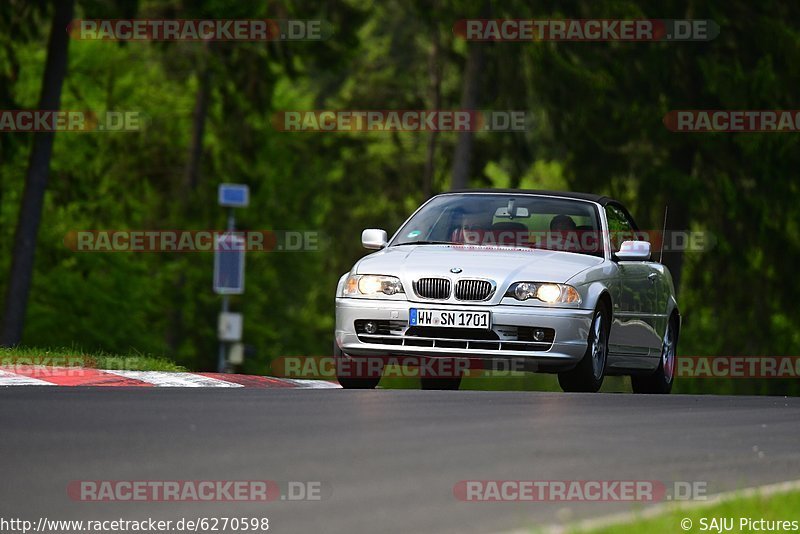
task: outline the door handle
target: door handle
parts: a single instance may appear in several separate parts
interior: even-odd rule
[[[658,277],[659,276],[655,273],[652,273],[648,275],[648,278],[651,283],[655,283],[655,282]]]

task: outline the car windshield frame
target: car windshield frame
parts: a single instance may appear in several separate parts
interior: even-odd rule
[[[409,234],[408,230],[417,216],[423,212],[432,203],[444,198],[453,197],[471,198],[478,197],[495,197],[518,198],[523,197],[527,199],[533,198],[582,204],[590,206],[595,230],[601,237],[598,250],[593,251],[577,250],[559,250],[563,252],[585,255],[607,259],[607,245],[602,237],[605,233],[604,221],[600,204],[594,201],[566,196],[519,192],[460,192],[446,193],[434,196],[420,206],[400,227],[390,239],[386,247],[392,247],[412,245],[427,245],[436,244],[473,247],[478,248],[500,247],[533,250],[554,250],[549,248],[522,245],[516,244],[512,245],[496,244],[466,244],[462,242],[448,241],[436,239],[424,238],[414,241],[407,241],[400,237]],[[438,219],[431,226],[438,224]],[[444,216],[444,209],[440,216]],[[510,222],[515,220],[509,217]]]

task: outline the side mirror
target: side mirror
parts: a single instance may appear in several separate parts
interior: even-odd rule
[[[619,260],[628,261],[646,261],[650,259],[651,253],[651,246],[650,242],[644,241],[625,241],[621,243],[620,250],[614,254]]]
[[[382,249],[387,245],[388,239],[386,231],[379,229],[365,229],[362,233],[361,239],[363,247],[367,249]]]

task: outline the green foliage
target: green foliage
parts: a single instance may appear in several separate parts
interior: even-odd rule
[[[431,65],[441,71],[440,108],[459,108],[468,47],[451,32],[455,20],[479,15],[481,4],[453,0],[375,3],[294,1],[282,6],[213,0],[120,2],[80,0],[78,17],[260,18],[273,17],[322,18],[332,23],[335,35],[323,42],[222,43],[172,43],[71,41],[62,109],[137,111],[146,117],[142,132],[57,134],[23,342],[50,346],[77,344],[86,349],[125,353],[132,349],[167,355],[188,368],[209,369],[215,365],[217,297],[211,293],[211,254],[75,253],[62,243],[68,231],[84,229],[223,229],[225,213],[215,205],[219,182],[248,183],[252,206],[237,213],[240,228],[320,232],[322,245],[318,251],[257,253],[247,255],[247,294],[232,300],[233,309],[245,312],[245,341],[256,349],[243,370],[264,373],[273,358],[288,355],[329,355],[333,322],[333,291],[338,278],[364,253],[357,238],[364,227],[395,229],[424,198],[428,145],[433,142],[431,193],[448,189],[457,135],[408,133],[282,133],[272,123],[275,111],[311,109],[422,109],[434,106]],[[612,194],[629,204],[641,227],[659,229],[667,202],[678,228],[710,232],[716,238],[713,250],[666,259],[680,281],[680,303],[684,317],[680,353],[694,355],[797,355],[800,285],[793,281],[800,246],[798,188],[794,175],[800,155],[796,134],[690,134],[669,132],[661,122],[665,112],[681,108],[793,109],[797,77],[798,7],[790,4],[712,1],[688,15],[682,2],[661,3],[657,13],[635,3],[610,0],[590,3],[575,0],[566,2],[491,2],[492,17],[709,17],[722,26],[720,36],[710,43],[486,43],[479,94],[482,109],[526,110],[534,120],[526,133],[476,133],[472,158],[473,186],[569,189]],[[36,107],[45,57],[47,3],[10,3],[0,10],[0,109]],[[29,134],[0,134],[0,272],[7,273],[31,138]],[[206,78],[209,92],[198,179],[194,187],[186,182],[196,103]],[[677,387],[680,391],[797,392],[785,384],[743,381],[728,385],[684,380]]]

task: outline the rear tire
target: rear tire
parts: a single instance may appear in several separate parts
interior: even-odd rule
[[[381,380],[383,364],[381,364],[377,370],[372,370],[369,364],[369,357],[361,358],[357,360],[344,354],[334,341],[334,362],[336,369],[337,380],[344,389],[375,389]],[[369,370],[368,376],[360,376],[360,371],[364,369]],[[355,368],[360,370],[354,373]]]
[[[659,366],[653,374],[642,376],[635,375],[631,377],[632,388],[634,393],[645,394],[670,394],[674,381],[678,336],[678,323],[677,316],[673,315],[670,319],[662,343],[662,348]]]
[[[591,326],[586,352],[575,368],[558,374],[558,380],[563,392],[598,392],[603,382],[608,356],[608,337],[610,329],[610,312],[605,304],[601,302],[595,311]]]

